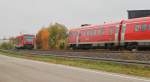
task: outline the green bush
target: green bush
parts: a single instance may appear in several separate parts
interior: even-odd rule
[[[0,45],[0,49],[10,49],[14,48],[13,44],[12,44],[9,42],[5,42],[1,44]]]

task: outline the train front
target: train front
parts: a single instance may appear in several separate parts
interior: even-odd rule
[[[24,41],[23,39],[24,43],[24,48],[27,49],[33,49],[35,44],[35,36],[33,35],[24,35]]]

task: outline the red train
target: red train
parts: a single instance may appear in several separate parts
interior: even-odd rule
[[[35,44],[35,36],[33,35],[27,34],[23,34],[25,35],[17,36],[16,38],[16,42],[15,47],[18,49],[33,49]]]
[[[84,26],[80,28],[75,29],[71,29],[69,32],[69,38],[68,36],[69,42],[69,46],[72,48],[86,48],[84,49],[93,48],[108,48],[106,49],[121,48],[133,49],[144,48],[149,48],[150,46],[150,17],[146,17],[142,18],[137,18],[133,19],[123,20],[119,22],[110,23],[106,23],[102,25],[92,25]]]

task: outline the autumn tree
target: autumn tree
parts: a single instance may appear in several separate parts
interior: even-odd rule
[[[37,33],[36,38],[36,47],[39,49],[45,49],[43,50],[49,49],[48,41],[49,33],[47,28],[43,28]]]

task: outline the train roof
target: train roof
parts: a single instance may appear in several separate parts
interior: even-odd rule
[[[75,31],[87,29],[100,27],[103,26],[107,26],[116,25],[120,23],[121,22],[112,22],[110,23],[106,23],[99,25],[101,24],[97,25],[99,24],[96,25],[96,24],[86,26],[78,27],[79,28],[70,29],[70,31]]]
[[[76,31],[89,28],[97,26],[100,26],[98,25],[90,25],[86,26],[82,26],[77,28],[70,29],[69,31]]]

